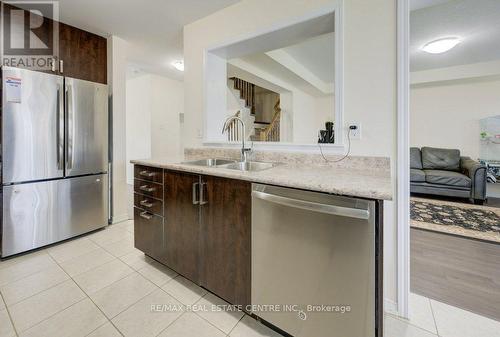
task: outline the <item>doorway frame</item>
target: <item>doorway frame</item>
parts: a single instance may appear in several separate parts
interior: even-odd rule
[[[404,318],[409,318],[410,272],[410,106],[410,63],[409,52],[410,30],[410,0],[397,0],[397,164],[397,189],[396,193],[397,219],[397,306],[398,314]]]

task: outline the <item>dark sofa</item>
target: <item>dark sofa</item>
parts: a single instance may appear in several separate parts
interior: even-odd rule
[[[424,147],[422,149],[416,148],[410,148],[411,172],[410,170],[411,190],[412,193],[430,194],[451,197],[467,198],[472,199],[479,204],[483,204],[486,199],[486,186],[487,176],[486,167],[468,157],[461,157],[459,150]]]

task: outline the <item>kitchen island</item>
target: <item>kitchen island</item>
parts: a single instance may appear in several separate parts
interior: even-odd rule
[[[353,301],[353,318],[361,310],[366,317],[366,308],[371,313],[365,324],[356,324],[362,328],[355,332],[377,337],[382,336],[383,308],[382,260],[383,200],[391,200],[392,189],[388,161],[382,158],[353,158],[343,163],[327,163],[316,158],[287,155],[256,155],[260,161],[273,162],[273,168],[257,171],[240,171],[222,166],[212,167],[204,166],[195,160],[211,158],[238,159],[238,152],[229,150],[188,150],[183,158],[135,160],[134,181],[135,247],[230,303],[250,312],[251,305],[262,304],[262,282],[271,286],[273,280],[266,280],[266,273],[261,270],[267,259],[261,254],[269,248],[262,244],[272,237],[261,236],[263,232],[286,231],[278,221],[287,217],[298,209],[311,213],[298,213],[286,221],[291,222],[297,219],[308,226],[326,226],[324,237],[330,234],[333,246],[344,246],[338,235],[355,238],[352,244],[345,244],[344,251],[332,250],[325,263],[344,268],[337,270],[335,274],[351,275],[352,281],[341,280],[345,286],[356,289],[356,293],[367,291],[360,300]],[[265,313],[251,312],[284,334],[294,332],[286,324]],[[278,194],[289,191],[305,196],[291,201],[295,208],[284,208],[291,199]],[[350,316],[346,319],[340,318],[335,328],[339,331],[347,331]],[[293,250],[308,252],[307,246],[301,247],[300,235]],[[265,205],[269,202],[279,205],[275,210],[266,210]],[[306,264],[320,267],[321,261],[312,260]],[[258,197],[262,198],[259,210],[254,207]],[[309,212],[318,205],[323,206],[317,213]],[[268,225],[262,215],[266,212],[270,214]],[[276,266],[285,265],[286,260],[273,262]],[[278,189],[273,197],[264,192]],[[339,260],[346,252],[348,248],[350,257]],[[359,222],[341,220],[350,216]],[[331,232],[329,228],[340,228],[341,232]],[[291,242],[281,242],[282,248],[289,246]],[[328,199],[341,204],[327,205]],[[312,268],[306,275],[315,274]],[[287,233],[284,237],[289,237],[295,233]],[[340,285],[341,281],[331,278]],[[359,226],[361,219],[366,222]],[[359,283],[359,290],[354,286]],[[348,332],[342,336],[350,336]]]

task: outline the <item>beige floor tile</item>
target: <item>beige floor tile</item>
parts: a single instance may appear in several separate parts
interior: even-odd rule
[[[433,310],[439,336],[444,337],[500,337],[500,322],[439,302],[431,300],[431,305]]]
[[[86,237],[82,237],[84,238],[79,238],[69,241],[63,243],[50,248],[46,251],[53,257],[56,262],[61,263],[72,259],[90,252],[99,248],[100,247]]]
[[[391,316],[386,316],[385,319],[384,333],[384,337],[437,337],[437,335],[431,333],[425,330],[418,327],[412,325],[407,322]]]
[[[12,337],[16,336],[16,334],[13,327],[8,314],[7,310],[3,309],[4,310],[0,310],[0,337]]]
[[[7,306],[10,306],[40,292],[52,287],[70,278],[57,264],[53,266],[26,277],[22,279],[0,287],[0,290]]]
[[[162,286],[177,276],[178,274],[169,268],[155,261],[137,271],[152,282],[161,287]]]
[[[432,311],[430,301],[428,298],[412,293],[409,298],[409,311],[410,323],[415,326],[419,327],[432,333],[437,334],[436,327]]]
[[[158,288],[151,282],[146,279],[141,275],[137,273],[134,273],[98,291],[90,296],[94,302],[105,314],[108,318],[112,318],[119,314],[130,306]]]
[[[173,323],[164,330],[158,337],[223,337],[227,335],[200,317],[193,313],[185,313]]]
[[[218,306],[218,308],[224,308],[224,306],[228,306],[229,304],[223,300],[212,294],[209,293],[195,304],[204,310],[198,310],[196,313],[227,334],[233,329],[245,313],[238,311],[224,311],[214,310],[214,306]]]
[[[132,237],[128,238],[120,241],[103,246],[104,249],[116,257],[119,257],[136,251],[137,250],[134,246],[134,242]]]
[[[120,337],[122,336],[118,331],[112,324],[108,322],[92,332],[91,334],[87,335],[87,337]]]
[[[6,308],[6,306],[2,296],[0,292],[0,310],[2,310]]]
[[[186,305],[191,305],[195,303],[201,299],[207,292],[207,291],[192,282],[181,276],[178,276],[166,284],[161,288],[171,295],[176,299],[182,303]]]
[[[18,331],[23,331],[39,323],[58,312],[68,307],[85,298],[85,294],[81,290],[71,279],[56,286],[29,298],[10,307],[9,310],[15,326]]]
[[[234,337],[282,337],[281,335],[265,326],[249,316],[245,315],[245,316],[236,326],[229,336]]]
[[[126,230],[122,228],[116,228],[112,226],[103,230],[90,235],[87,237],[91,240],[102,247],[104,247],[109,244],[130,238],[132,234]]]
[[[183,313],[181,309],[182,305],[172,297],[160,289],[158,289],[135,304],[120,314],[112,320],[114,324],[124,336],[129,337],[135,336],[140,337],[156,336],[168,326]],[[156,308],[161,305],[165,310],[154,311],[153,308]]]
[[[71,259],[60,264],[61,267],[72,277],[73,277],[109,262],[116,258],[110,254],[102,248],[99,248],[90,252],[77,257]]]
[[[120,257],[121,260],[132,268],[136,270],[139,270],[143,268],[148,266],[154,262],[154,260],[146,255],[141,251],[136,249],[132,252],[128,254],[124,255]]]
[[[28,336],[35,337],[58,337],[81,336],[85,336],[93,331],[107,321],[105,317],[93,303],[88,298],[69,307],[21,334],[22,337]]]
[[[127,231],[133,233],[134,225],[134,221],[132,220],[127,220],[129,221],[125,221],[115,224],[109,226],[110,229],[119,228]]]
[[[13,282],[50,267],[56,265],[53,259],[44,251],[40,252],[37,252],[2,262],[0,270],[0,286]]]
[[[74,277],[74,281],[88,294],[93,293],[127,276],[134,272],[131,268],[119,260],[116,259],[112,261],[100,266],[78,275]]]
[[[15,264],[17,264],[21,262],[25,262],[39,256],[47,255],[47,251],[44,249],[40,249],[42,250],[33,251],[29,253],[21,255],[15,257],[7,258],[3,260],[0,260],[0,270],[4,268],[10,267]]]

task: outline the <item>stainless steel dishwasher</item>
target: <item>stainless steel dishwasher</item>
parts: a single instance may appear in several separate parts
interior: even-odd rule
[[[291,335],[297,337],[374,337],[378,335],[376,324],[376,258],[375,254],[376,226],[376,201],[343,197],[320,193],[264,185],[254,184],[252,194],[252,309],[253,313]]]

